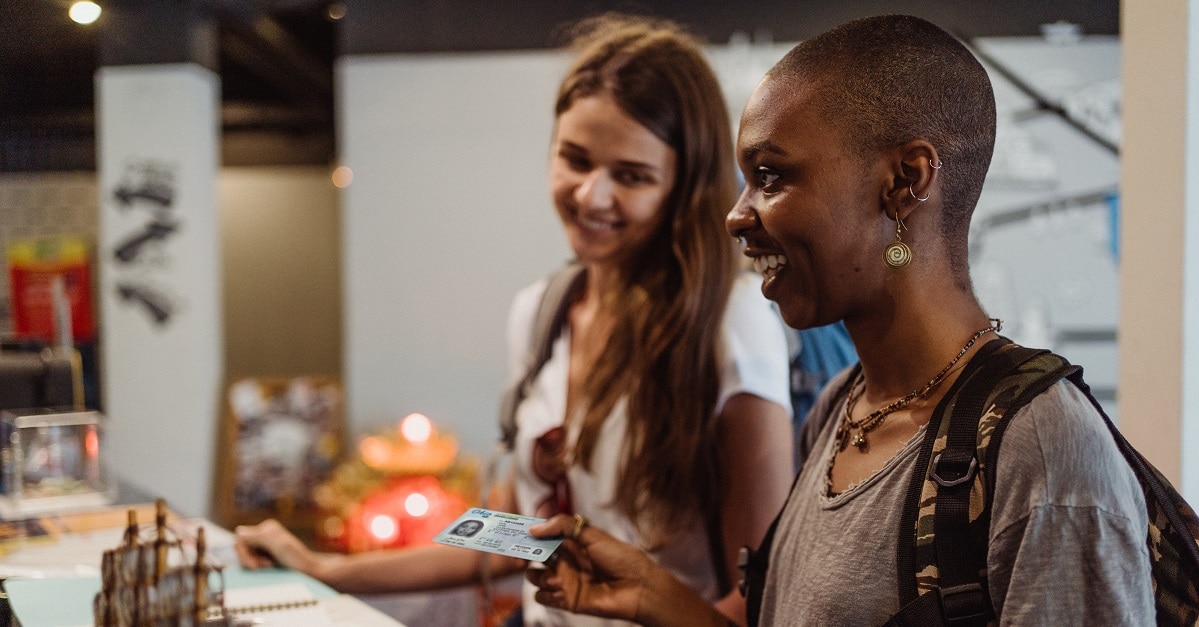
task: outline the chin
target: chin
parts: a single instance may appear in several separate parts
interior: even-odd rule
[[[798,303],[791,307],[786,306],[784,303],[776,301],[779,307],[780,314],[786,324],[793,329],[802,330],[822,326],[831,322],[822,322],[816,312],[814,311],[804,303]]]

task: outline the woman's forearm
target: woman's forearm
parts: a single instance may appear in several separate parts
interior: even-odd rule
[[[522,569],[523,561],[454,547],[432,545],[404,549],[376,551],[346,555],[324,553],[315,555],[309,574],[340,592],[353,593],[373,593],[406,592],[439,589],[471,584],[481,581],[483,564],[486,559],[492,577],[502,577]]]

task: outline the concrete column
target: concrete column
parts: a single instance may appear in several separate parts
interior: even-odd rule
[[[1199,137],[1195,124],[1199,119],[1199,0],[1157,0],[1121,3],[1121,31],[1123,55],[1123,139],[1121,161],[1121,258],[1119,415],[1124,433],[1194,503],[1199,497],[1199,224]]]

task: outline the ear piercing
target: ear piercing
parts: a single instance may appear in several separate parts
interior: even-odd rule
[[[914,183],[909,186],[909,191],[912,197],[919,202],[925,202],[929,197],[931,193],[931,189],[924,197],[918,197],[914,192],[913,187]],[[939,158],[935,164],[931,158],[928,159],[930,167],[938,171],[943,166],[943,162]]]
[[[888,266],[898,269],[904,267],[910,263],[912,256],[911,250],[901,239],[901,232],[904,228],[901,220],[897,214],[896,241],[888,245],[884,252],[884,259]]]

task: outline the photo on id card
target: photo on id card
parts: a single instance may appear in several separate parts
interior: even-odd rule
[[[442,544],[478,550],[543,563],[562,542],[562,538],[538,539],[529,535],[528,526],[546,520],[479,508],[471,508],[434,537],[434,541]]]

